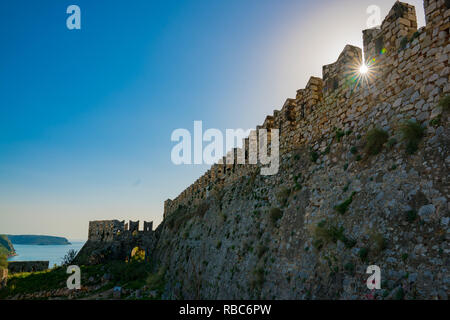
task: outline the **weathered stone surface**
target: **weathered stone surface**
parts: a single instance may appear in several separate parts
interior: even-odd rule
[[[13,261],[8,263],[8,267],[9,273],[14,274],[14,273],[31,272],[35,272],[47,270],[49,267],[49,261]]]
[[[0,289],[1,289],[7,285],[8,273],[8,269],[0,267]]]
[[[427,26],[417,30],[414,7],[397,1],[379,29],[364,30],[364,56],[378,65],[372,77],[363,81],[352,81],[357,74],[342,73],[348,69],[350,56],[356,64],[361,63],[361,50],[351,46],[346,47],[336,63],[324,67],[323,79],[312,77],[305,88],[297,91],[296,99],[287,99],[280,111],[276,110],[260,127],[280,128],[280,169],[277,175],[265,177],[260,174],[261,166],[221,162],[215,165],[177,197],[164,202],[164,220],[153,233],[139,232],[133,237],[130,231],[115,222],[93,223],[92,236],[77,258],[82,262],[97,263],[111,259],[125,259],[135,245],[146,248],[156,269],[166,269],[164,299],[367,299],[368,294],[375,294],[377,299],[442,299],[449,290],[448,261],[450,232],[448,228],[448,174],[450,137],[449,116],[437,106],[439,99],[449,94],[448,77],[448,27],[442,18],[447,10],[444,0],[430,0],[425,3]],[[400,122],[415,119],[428,127],[416,153],[410,156],[406,151],[406,143],[397,129]],[[364,152],[367,131],[379,126],[387,130],[389,138],[378,155],[369,155]],[[367,267],[374,264],[382,268],[382,289],[371,293],[365,284]],[[439,117],[440,124],[432,124],[431,120]],[[243,145],[248,152],[248,139]],[[313,151],[318,158],[311,161]]]
[[[130,221],[130,229],[127,231],[125,221],[110,220],[108,221],[91,221],[89,224],[89,236],[88,240],[77,255],[74,261],[75,264],[99,264],[114,260],[119,260],[123,261],[131,259],[133,249],[137,247],[144,250],[147,259],[150,255],[155,242],[155,233],[151,230],[154,222],[144,222],[144,230],[139,232],[139,222],[134,222]]]
[[[436,209],[434,206],[435,205],[429,204],[431,205],[422,206],[419,210],[419,216],[425,221],[429,221],[433,214],[435,213]]]

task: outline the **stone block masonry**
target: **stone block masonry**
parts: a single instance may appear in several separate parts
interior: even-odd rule
[[[164,220],[153,233],[150,226],[144,222],[144,231],[135,231],[136,224],[117,220],[90,222],[90,238],[77,257],[75,264],[97,264],[112,260],[130,259],[136,248],[144,249],[153,272],[163,272],[165,284],[162,299],[382,299],[448,299],[450,279],[448,275],[450,187],[446,179],[448,175],[450,136],[450,114],[448,110],[449,76],[448,56],[450,52],[448,32],[450,11],[447,0],[425,1],[427,25],[417,30],[414,7],[397,1],[381,26],[364,32],[364,49],[347,45],[335,63],[323,67],[323,78],[311,77],[305,88],[297,91],[295,98],[288,99],[256,128],[280,130],[280,171],[274,176],[262,176],[257,165],[228,164],[224,161],[215,165],[175,199],[166,201],[164,205]],[[422,124],[424,131],[415,153],[407,153],[407,142],[398,124],[413,118]],[[367,153],[368,131],[376,126],[386,130],[388,138],[377,155]],[[382,271],[381,290],[369,291],[366,285],[368,265],[378,265]],[[370,69],[367,78],[362,78],[358,71],[365,55]],[[254,135],[244,140],[246,159],[250,140]]]
[[[49,261],[14,261],[8,263],[8,272],[12,274],[26,272],[35,272],[44,271],[48,269],[49,267]]]
[[[437,116],[433,108],[441,98],[450,93],[449,78],[449,56],[450,52],[449,35],[450,17],[449,0],[425,0],[424,5],[426,16],[426,26],[417,30],[417,20],[414,6],[397,1],[382,23],[380,27],[363,31],[364,50],[347,44],[335,63],[323,67],[323,79],[311,77],[304,89],[298,90],[295,98],[286,100],[281,109],[268,116],[259,128],[280,129],[280,155],[301,147],[308,147],[318,152],[325,151],[330,140],[335,136],[337,129],[347,132],[351,131],[358,134],[363,134],[372,127],[378,126],[390,131],[402,120],[415,119],[425,124]],[[165,218],[182,206],[198,205],[208,197],[213,191],[232,184],[242,177],[250,176],[258,167],[249,165],[216,164],[175,199],[164,201],[164,214]],[[370,70],[368,75],[365,79],[359,73],[359,67],[363,62],[363,53]],[[247,137],[243,144],[247,155],[249,142]]]
[[[125,221],[113,220],[106,220],[102,221],[89,221],[89,233],[88,240],[76,257],[74,263],[77,264],[97,264],[113,260],[125,260],[130,259],[134,248],[138,247],[146,252],[146,257],[150,256],[155,240],[155,234],[153,230],[153,222],[148,222],[144,221],[143,226],[143,230],[139,230],[139,221],[130,221],[126,224]]]
[[[139,221],[129,221],[129,223],[125,223],[125,221],[111,220],[106,220],[102,221],[89,221],[89,233],[88,240],[94,241],[105,242],[111,242],[115,240],[118,236],[126,234],[130,234],[134,232],[141,233],[153,232],[153,222],[148,222],[144,221],[144,227],[142,231],[139,230]]]
[[[0,289],[6,287],[7,283],[8,273],[8,269],[4,269],[0,268]]]

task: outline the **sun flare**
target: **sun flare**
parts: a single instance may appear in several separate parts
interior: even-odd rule
[[[360,74],[364,74],[363,75],[368,73],[369,69],[367,65],[366,64],[362,64],[364,65],[361,65],[359,70]]]

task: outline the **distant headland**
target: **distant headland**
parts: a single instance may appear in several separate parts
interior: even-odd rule
[[[8,257],[14,256],[16,254],[13,245],[6,235],[0,235],[0,255],[5,255]]]
[[[12,243],[12,244],[17,245],[69,245],[71,244],[66,238],[62,237],[49,236],[39,235],[7,235],[7,236]]]

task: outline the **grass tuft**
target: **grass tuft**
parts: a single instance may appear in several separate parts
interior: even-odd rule
[[[439,105],[442,109],[442,111],[449,111],[450,109],[450,95],[446,95],[445,97],[442,97],[439,103]]]
[[[270,211],[270,219],[273,224],[277,224],[276,223],[283,215],[283,213],[281,209],[277,208],[272,208]]]
[[[401,124],[399,128],[402,134],[402,138],[406,145],[406,150],[408,154],[414,154],[418,149],[419,144],[421,140],[425,134],[425,127],[414,121],[410,120],[402,124]]]
[[[337,142],[340,142],[342,138],[343,137],[345,136],[345,132],[343,131],[341,130],[343,129],[337,129],[336,132],[336,138]]]
[[[339,227],[325,220],[320,221],[314,229],[314,238],[313,245],[319,250],[326,244],[331,243],[335,243],[339,240],[342,241],[347,248],[353,248],[356,244],[356,240],[349,238],[345,236],[343,227]]]
[[[350,197],[343,202],[338,205],[337,205],[333,208],[339,213],[342,215],[345,214],[348,208],[352,202],[353,200],[353,198],[356,193],[357,192],[353,192]]]
[[[314,163],[316,163],[317,159],[318,161],[319,155],[316,151],[315,151],[310,151],[310,160]]]
[[[389,136],[387,132],[385,130],[378,128],[374,128],[367,133],[366,138],[366,144],[364,149],[367,155],[376,155],[380,153],[382,149],[384,144],[388,141]]]

